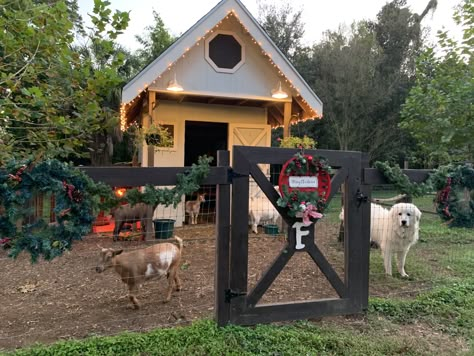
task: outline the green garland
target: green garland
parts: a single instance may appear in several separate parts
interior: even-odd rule
[[[419,197],[427,194],[433,190],[432,186],[428,183],[415,183],[411,182],[409,178],[403,173],[399,166],[391,166],[386,162],[382,162],[378,161],[373,164],[385,177],[389,183],[393,185],[399,193],[405,194],[411,197]]]
[[[453,165],[441,166],[432,172],[424,183],[412,183],[409,179],[398,166],[391,167],[387,162],[375,162],[374,166],[380,170],[390,184],[393,184],[398,191],[413,197],[419,197],[433,191],[437,191],[437,195],[435,200],[437,213],[443,220],[447,221],[450,227],[463,227],[474,228],[474,171],[473,167],[467,164],[461,165]]]
[[[193,164],[191,169],[182,174],[177,175],[177,185],[171,189],[158,189],[148,184],[142,194],[136,189],[129,190],[122,200],[116,197],[111,187],[103,183],[96,183],[82,171],[66,163],[55,160],[49,160],[33,165],[31,161],[19,162],[11,160],[0,174],[0,244],[12,247],[9,255],[15,259],[22,251],[29,252],[33,263],[41,256],[46,260],[51,260],[72,248],[73,241],[80,240],[91,231],[92,224],[99,210],[105,210],[118,205],[124,200],[132,204],[140,202],[151,204],[177,205],[181,200],[183,194],[190,194],[199,189],[200,184],[207,176],[210,170],[209,165],[213,158],[199,157],[198,165]],[[53,195],[55,199],[55,223],[50,223],[39,217],[32,223],[28,223],[26,218],[33,214],[32,208],[28,208],[29,202],[37,194]]]

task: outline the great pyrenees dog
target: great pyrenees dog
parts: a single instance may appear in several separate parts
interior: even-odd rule
[[[422,213],[414,204],[408,203],[400,203],[393,205],[390,210],[386,209],[380,205],[371,203],[371,218],[370,239],[379,246],[383,257],[385,273],[392,276],[392,256],[395,255],[397,260],[397,267],[399,272],[402,277],[409,277],[405,270],[405,265],[406,257],[410,248],[416,243],[419,237],[419,225]],[[343,221],[343,210],[339,216]]]

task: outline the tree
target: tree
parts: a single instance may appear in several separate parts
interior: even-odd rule
[[[154,25],[145,27],[146,32],[144,36],[136,35],[137,41],[141,44],[143,48],[137,51],[137,56],[141,60],[143,65],[146,65],[155,59],[171,45],[175,40],[175,39],[166,28],[164,23],[159,14],[153,9]]]
[[[76,19],[64,1],[54,1],[12,0],[3,6],[0,18],[0,27],[5,30],[0,31],[0,114],[0,139],[4,147],[0,154],[0,163],[13,156],[19,158],[34,155],[36,159],[49,157],[66,158],[80,155],[85,147],[89,145],[94,134],[102,130],[103,118],[113,114],[104,104],[109,89],[117,86],[120,82],[117,68],[123,64],[123,56],[112,58],[114,40],[128,24],[128,13],[118,11],[112,14],[107,1],[95,0],[94,12],[92,16],[93,28],[89,36],[94,46],[101,47],[103,51],[100,61],[105,65],[95,69],[92,61],[73,49],[74,36],[72,20]]]
[[[377,16],[377,21],[355,23],[348,31],[341,28],[337,31],[327,32],[323,40],[309,49],[300,50],[294,58],[295,66],[324,102],[324,116],[322,120],[296,125],[291,131],[314,136],[317,140],[321,148],[360,150],[368,152],[372,160],[379,159],[398,160],[404,158],[409,147],[413,145],[412,140],[398,128],[400,108],[413,84],[414,62],[422,42],[420,22],[427,10],[421,15],[413,14],[406,6],[406,0],[395,0],[384,5]],[[433,8],[432,0],[427,9]]]
[[[301,41],[304,34],[304,24],[302,21],[302,10],[295,10],[288,2],[279,7],[273,3],[259,3],[259,21],[261,25],[273,41],[285,56],[291,60],[302,47]]]
[[[454,18],[457,24],[463,26],[463,40],[459,43],[449,37],[447,32],[439,32],[438,37],[438,45],[441,55],[437,55],[434,48],[427,48],[417,60],[416,71],[416,84],[411,90],[402,110],[402,121],[400,126],[411,134],[418,141],[425,163],[433,163],[434,158],[439,163],[446,163],[446,160],[474,160],[474,145],[472,141],[474,134],[474,113],[473,109],[474,97],[474,64],[472,56],[474,45],[474,6],[471,0],[464,0],[455,13]]]

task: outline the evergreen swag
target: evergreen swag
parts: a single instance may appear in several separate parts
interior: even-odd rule
[[[282,195],[277,201],[277,205],[289,209],[288,215],[292,217],[303,217],[305,224],[310,220],[314,220],[322,217],[321,213],[323,212],[326,206],[326,199],[319,196],[318,191],[301,191],[295,188],[290,192],[287,185],[282,185],[283,190]],[[314,157],[310,155],[306,155],[302,152],[299,152],[294,155],[294,159],[291,160],[286,167],[284,173],[288,176],[305,176],[310,175],[315,176],[321,170],[330,171],[326,158],[322,157]]]
[[[41,256],[46,260],[51,260],[72,248],[72,243],[90,233],[92,224],[99,210],[105,210],[118,205],[125,200],[133,205],[139,202],[150,204],[177,205],[181,200],[183,194],[190,194],[198,190],[201,182],[207,177],[212,157],[199,157],[198,164],[193,164],[190,170],[177,176],[177,185],[173,188],[158,189],[150,185],[146,186],[143,193],[136,189],[129,190],[124,198],[117,198],[111,187],[103,183],[96,183],[79,169],[57,160],[49,160],[36,164],[29,162],[18,162],[14,160],[8,163],[4,170],[0,171],[0,240],[4,246],[11,246],[10,256],[15,258],[23,251],[27,251],[34,263]],[[30,224],[28,218],[34,213],[28,204],[36,194],[55,197],[55,223],[47,223],[42,216],[38,217]]]
[[[381,171],[389,183],[393,184],[398,191],[413,197],[423,196],[432,191],[438,192],[435,199],[437,213],[442,219],[447,221],[450,227],[474,227],[474,170],[472,166],[467,164],[461,165],[452,165],[442,166],[432,172],[426,182],[418,184],[410,182],[409,178],[404,174],[398,166],[390,167],[388,163],[384,162],[375,162],[374,166]]]

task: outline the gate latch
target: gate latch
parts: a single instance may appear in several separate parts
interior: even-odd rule
[[[237,292],[230,289],[226,289],[225,292],[225,301],[226,303],[230,303],[233,298],[241,296],[245,296],[246,294],[246,292]]]
[[[358,206],[359,208],[362,203],[367,203],[368,201],[368,197],[366,196],[358,189],[356,193],[356,199],[358,202],[357,206]]]

